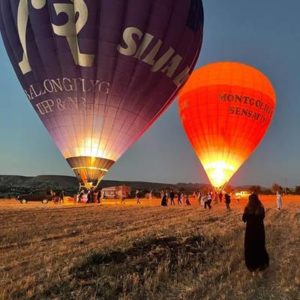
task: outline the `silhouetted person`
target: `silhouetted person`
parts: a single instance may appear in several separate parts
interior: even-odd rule
[[[225,201],[226,207],[229,211],[230,209],[231,197],[230,196],[227,192],[225,195]]]
[[[88,196],[87,194],[88,199],[87,203],[92,203],[94,200],[94,190],[92,187],[88,192]]]
[[[166,193],[164,193],[161,201],[161,206],[167,206],[167,197]]]
[[[97,193],[97,202],[100,203],[101,203],[101,197],[102,191],[100,188]]]
[[[182,201],[183,195],[181,192],[178,192],[177,197],[178,205],[182,205]]]
[[[60,192],[56,191],[58,192],[55,192],[54,201],[55,204],[58,204],[60,201]]]
[[[141,204],[140,200],[141,196],[140,191],[138,190],[136,190],[136,198],[137,204]]]
[[[221,203],[223,198],[223,194],[221,191],[218,195],[220,203]]]
[[[212,197],[210,191],[207,195],[207,196],[204,203],[204,208],[208,207],[210,210],[211,208]]]
[[[59,194],[60,202],[60,203],[64,203],[64,199],[65,193],[62,189]]]
[[[249,201],[246,207],[242,218],[245,223],[246,221],[246,229],[244,245],[245,261],[248,270],[252,272],[257,271],[261,271],[265,269],[269,266],[269,257],[265,245],[265,234],[264,225],[263,221],[265,216],[265,211],[263,206],[259,199],[257,194],[253,193],[249,197]]]
[[[190,199],[189,201],[189,196],[190,195],[186,194],[186,199],[185,203],[188,207],[189,206],[191,205]]]
[[[97,203],[98,201],[98,191],[97,193],[94,189],[93,196],[92,202],[94,203]]]
[[[198,202],[199,206],[201,206],[201,200],[202,196],[200,190],[196,195]]]
[[[175,200],[174,202],[175,194],[173,190],[171,190],[170,195],[170,203],[171,201],[170,205],[174,205],[175,207]]]
[[[80,192],[78,197],[78,201],[79,203],[83,201],[82,200],[84,194],[84,190],[83,190],[81,191]]]

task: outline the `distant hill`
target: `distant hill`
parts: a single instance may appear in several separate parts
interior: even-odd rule
[[[9,194],[13,195],[31,191],[34,190],[44,190],[48,189],[57,190],[63,190],[68,193],[73,194],[77,192],[79,187],[76,177],[68,176],[44,175],[32,177],[22,176],[0,175],[0,197],[4,197]],[[122,185],[130,186],[132,191],[139,190],[143,192],[152,191],[158,194],[161,190],[172,189],[185,191],[191,193],[198,190],[208,189],[211,186],[207,184],[187,183],[179,183],[175,184],[135,181],[125,181],[103,180],[100,184],[100,188],[106,187]],[[246,185],[233,188],[236,190],[248,190],[252,186]],[[261,192],[265,192],[269,191],[266,187],[261,187]]]
[[[66,176],[38,176],[34,177],[16,176],[12,176],[0,175],[0,187],[5,188],[3,187],[14,189],[18,188],[31,189],[45,189],[49,188],[62,189],[71,190],[76,189],[78,185],[76,177]]]
[[[64,190],[70,193],[76,193],[78,190],[78,182],[76,178],[71,176],[65,176],[45,175],[33,177],[19,176],[4,175],[0,175],[0,195],[9,193],[16,194],[33,190],[44,190],[48,189],[59,190]],[[158,192],[166,189],[183,190],[189,192],[193,192],[197,190],[209,187],[209,185],[205,184],[183,183],[174,184],[164,183],[159,183],[136,181],[122,181],[104,180],[100,183],[100,187],[106,187],[122,185],[126,185],[131,187],[132,191],[138,189],[145,192],[149,191]]]

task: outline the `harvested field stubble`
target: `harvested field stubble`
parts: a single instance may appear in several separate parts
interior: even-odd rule
[[[0,299],[22,298],[43,299],[187,299],[300,299],[300,262],[299,258],[300,242],[299,228],[300,218],[300,198],[285,197],[284,210],[276,211],[274,197],[262,197],[266,210],[266,221],[267,246],[270,256],[270,267],[265,273],[253,275],[246,270],[243,259],[243,238],[245,225],[240,221],[245,201],[238,202],[234,201],[230,212],[225,210],[224,204],[215,205],[210,211],[195,206],[189,207],[175,207],[161,208],[155,200],[150,206],[145,200],[143,205],[138,207],[132,203],[112,205],[62,206],[34,204],[21,205],[11,201],[0,201]]]

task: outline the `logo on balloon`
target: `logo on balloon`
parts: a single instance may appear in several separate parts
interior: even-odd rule
[[[273,115],[274,111],[270,105],[265,102],[262,98],[258,99],[250,96],[239,94],[233,94],[224,92],[219,97],[220,101],[225,104],[229,103],[233,105],[228,106],[228,111],[230,115],[235,115],[240,117],[244,117],[264,123],[269,122]]]
[[[58,36],[65,37],[67,41],[71,51],[75,64],[84,67],[91,67],[94,61],[95,55],[83,53],[80,50],[77,37],[88,21],[88,9],[84,0],[70,0],[71,3],[53,3],[54,9],[57,15],[64,14],[67,16],[67,20],[65,24],[61,25],[58,25],[51,23],[54,33]],[[19,64],[20,69],[24,75],[32,71],[32,69],[28,58],[26,36],[29,18],[28,0],[20,0],[18,8],[17,21],[17,27],[20,40],[23,50],[23,56],[22,60]],[[31,0],[31,3],[34,9],[39,10],[44,8],[47,4],[47,0]]]

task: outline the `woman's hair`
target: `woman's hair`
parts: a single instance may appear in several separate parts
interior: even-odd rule
[[[250,214],[254,214],[257,215],[263,213],[264,209],[264,208],[256,193],[252,193],[249,197],[249,201],[245,209],[246,212]]]

